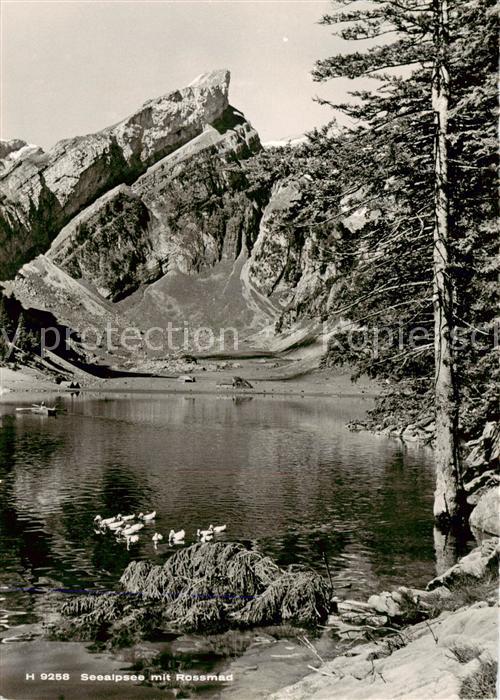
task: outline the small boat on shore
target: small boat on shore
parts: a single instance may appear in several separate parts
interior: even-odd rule
[[[51,406],[47,406],[43,404],[34,404],[30,407],[20,407],[16,408],[16,412],[23,413],[29,413],[50,416],[56,416],[56,407]]]

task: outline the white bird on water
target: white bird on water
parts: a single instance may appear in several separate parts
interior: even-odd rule
[[[144,524],[142,523],[137,523],[126,527],[122,530],[122,534],[126,537],[130,535],[132,535],[144,528]]]
[[[117,520],[114,516],[110,518],[104,519],[100,515],[96,515],[94,519],[94,522],[97,526],[105,528],[109,527],[109,526],[114,523],[118,521]]]
[[[179,544],[183,542],[185,538],[185,530],[182,530],[175,532],[172,528],[169,533],[169,544]]]
[[[158,547],[158,543],[163,540],[163,536],[161,533],[155,532],[152,537],[153,544],[155,551]]]
[[[133,544],[137,543],[139,540],[139,535],[135,534],[125,536],[127,548],[128,551],[130,549],[130,545]]]
[[[210,530],[202,530],[198,529],[197,532],[197,536],[200,540],[203,544],[203,542],[207,542],[213,539],[214,533]]]
[[[154,520],[156,516],[156,511],[153,511],[147,514],[139,513],[138,518],[139,520],[143,520],[145,522],[150,522]]]
[[[223,532],[226,530],[227,526],[226,524],[218,526],[214,526],[210,523],[209,530],[209,531],[215,533],[213,534],[218,534]]]

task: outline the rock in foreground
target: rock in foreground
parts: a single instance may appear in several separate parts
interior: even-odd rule
[[[383,659],[381,646],[374,644],[357,646],[350,651],[349,655],[341,656],[321,667],[320,673],[311,674],[298,683],[286,688],[271,696],[272,700],[359,700],[371,698],[375,700],[390,700],[398,698],[421,700],[458,700],[463,683],[471,682],[484,666],[494,665],[497,653],[498,623],[498,610],[494,607],[488,607],[486,603],[478,603],[470,608],[444,614],[429,623],[420,623],[404,631],[404,646]]]

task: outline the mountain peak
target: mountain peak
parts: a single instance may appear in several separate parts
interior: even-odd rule
[[[37,252],[45,252],[60,230],[78,213],[106,192],[121,184],[129,184],[145,173],[148,168],[202,135],[208,127],[222,123],[227,116],[230,72],[224,69],[203,73],[188,85],[148,101],[123,120],[98,132],[59,141],[51,150],[44,154],[20,141],[2,143],[0,153],[7,155],[0,163],[2,199],[0,207],[0,278],[11,275],[25,259],[24,254],[33,252],[32,237],[38,241]],[[248,124],[248,134],[235,136],[238,147],[247,148],[246,138],[252,129]],[[32,229],[35,223],[41,229],[35,233]],[[4,251],[8,241],[11,249]],[[259,141],[253,131],[252,139]]]
[[[229,88],[231,75],[229,69],[217,69],[215,70],[202,73],[189,83],[187,87],[190,88],[205,88],[218,87],[227,93]]]

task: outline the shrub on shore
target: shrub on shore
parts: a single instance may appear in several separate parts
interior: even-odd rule
[[[459,694],[460,698],[473,700],[486,699],[490,700],[497,697],[497,687],[498,663],[492,659],[488,660],[484,660],[480,659],[480,664],[478,669],[463,680]]]
[[[236,543],[207,543],[194,545],[177,552],[162,565],[153,565],[147,562],[131,562],[125,570],[120,580],[122,589],[115,593],[81,596],[72,599],[64,604],[61,611],[64,619],[60,627],[59,636],[66,638],[108,642],[116,646],[123,646],[148,637],[161,630],[206,633],[221,632],[232,627],[250,627],[288,623],[306,626],[324,622],[329,612],[331,591],[326,581],[316,573],[297,567],[286,571],[281,569],[269,558]]]

